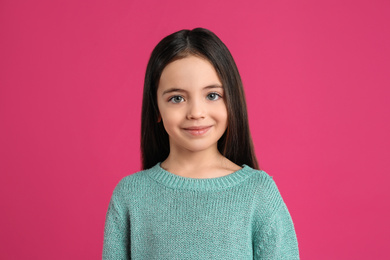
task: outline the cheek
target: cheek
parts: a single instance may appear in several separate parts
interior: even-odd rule
[[[221,109],[218,109],[219,112],[217,116],[218,116],[219,121],[224,123],[227,128],[228,114],[227,109],[225,105],[224,105],[219,108]]]
[[[168,122],[175,122],[179,121],[180,115],[180,113],[175,109],[160,109],[160,114],[163,120],[163,121]]]
[[[161,111],[160,109],[160,114],[164,127],[168,134],[175,130],[173,129],[176,128],[179,126],[180,126],[180,117],[177,112],[177,111],[170,110],[166,110],[162,109]]]
[[[228,118],[226,114],[224,125],[224,128],[225,132],[228,126]]]

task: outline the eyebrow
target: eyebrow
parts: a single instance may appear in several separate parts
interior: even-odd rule
[[[163,95],[174,92],[187,92],[186,90],[178,88],[171,88],[166,90],[161,94]],[[203,90],[205,89],[222,88],[224,88],[220,85],[214,84],[216,85],[210,85],[203,88]]]

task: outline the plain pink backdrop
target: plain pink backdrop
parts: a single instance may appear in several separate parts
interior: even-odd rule
[[[390,1],[289,1],[285,0],[267,1],[91,1],[0,1],[0,214],[0,259],[101,259],[105,215],[112,191],[121,178],[141,169],[139,147],[141,95],[146,64],[152,49],[163,36],[184,28],[205,27],[215,32],[229,47],[238,65],[246,91],[251,129],[261,168],[274,177],[295,223],[302,259],[390,259],[388,244],[390,225],[389,194],[390,72]]]

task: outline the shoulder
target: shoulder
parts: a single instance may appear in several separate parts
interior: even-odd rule
[[[266,172],[262,170],[260,170],[254,169],[248,166],[244,166],[244,167],[249,174],[250,176],[250,181],[255,185],[256,189],[256,191],[259,195],[260,196],[264,196],[269,193],[271,194],[274,193],[279,193],[277,186],[272,176],[270,175]]]
[[[133,197],[142,193],[147,192],[148,188],[149,190],[151,185],[151,180],[149,176],[148,177],[148,172],[151,171],[152,167],[151,169],[143,170],[134,173],[126,176],[121,179],[114,188],[112,196],[115,198],[122,199],[126,198]]]
[[[250,168],[250,170],[252,173],[250,180],[253,184],[254,188],[254,209],[255,213],[260,221],[267,219],[280,209],[283,206],[284,202],[280,192],[272,176],[266,172],[262,170],[258,170]]]

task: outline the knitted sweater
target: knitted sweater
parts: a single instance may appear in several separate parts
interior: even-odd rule
[[[148,260],[159,259],[179,260],[188,259],[236,259],[240,260],[249,259],[299,259],[298,245],[292,220],[285,204],[272,178],[263,171],[255,170],[244,164],[242,169],[225,176],[207,179],[198,179],[179,176],[162,169],[159,163],[150,169],[138,172],[123,178],[114,189],[106,216],[103,250],[103,259],[144,259]]]

